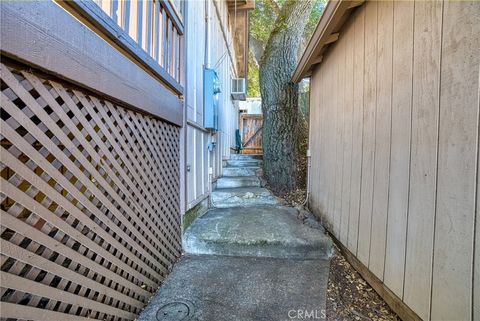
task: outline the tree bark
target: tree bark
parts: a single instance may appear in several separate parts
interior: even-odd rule
[[[296,66],[298,58],[298,52],[305,26],[313,6],[315,0],[286,0],[276,21],[275,26],[266,45],[260,65],[260,89],[262,101],[262,110],[264,119],[263,130],[264,173],[270,188],[277,194],[282,195],[297,188],[298,173],[297,164],[298,154],[297,133],[299,129],[298,118],[298,85],[291,82],[291,78]]]

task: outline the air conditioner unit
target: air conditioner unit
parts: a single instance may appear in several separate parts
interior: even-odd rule
[[[231,88],[231,95],[232,99],[245,101],[246,99],[246,79],[244,78],[234,78],[232,79]]]

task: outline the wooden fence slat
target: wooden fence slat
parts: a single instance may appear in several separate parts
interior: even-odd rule
[[[135,222],[144,228],[141,234],[132,224],[132,222],[128,221],[119,211],[116,207],[112,205],[112,209],[116,214],[117,217],[127,226],[131,226],[130,231],[132,231],[139,240],[144,240],[144,244],[150,244],[150,241],[145,237],[147,236],[156,241],[156,237],[153,233],[150,228],[145,225],[145,223],[140,221],[137,215],[129,215]],[[95,191],[98,198],[105,204],[109,204],[111,203],[97,188],[90,180],[82,181],[90,190]],[[161,260],[167,260],[163,256],[160,250],[164,250],[164,254],[171,255],[159,241],[155,242],[156,247],[148,247],[151,251],[155,252]],[[60,88],[56,84],[52,83],[54,87],[67,104],[70,104],[73,110],[75,105],[64,89]],[[115,192],[111,190],[111,186],[109,184],[101,185],[115,196],[116,201],[120,203],[123,209],[132,209],[122,199],[118,198]],[[90,107],[88,102],[84,101],[84,107],[88,109]],[[95,117],[96,114],[90,110],[89,116]],[[135,201],[131,203],[135,208],[138,206]],[[96,122],[99,127],[103,126],[101,122]],[[74,166],[71,171],[76,172],[78,171]],[[75,173],[77,177],[83,177],[79,173]],[[99,177],[99,181],[104,181],[104,177]],[[109,131],[104,129],[104,133]],[[137,208],[137,213],[142,213],[138,210]],[[159,235],[161,239],[164,235]],[[114,142],[113,138],[111,142]],[[70,163],[67,160],[66,163]],[[151,261],[155,263],[155,260]],[[167,261],[165,261],[166,265]]]
[[[139,143],[142,150],[149,150],[143,143],[143,141],[136,130],[132,127],[132,132],[134,137],[128,135],[128,131],[124,123],[127,124],[126,120],[122,121],[117,117],[117,113],[112,113],[113,117],[117,120],[117,126],[123,133],[126,140],[131,146],[131,150],[127,150],[127,153],[132,161],[134,168],[143,169],[142,173],[144,182],[147,182],[150,187],[154,190],[161,190],[167,193],[171,193],[168,189],[163,180],[156,180],[149,177],[153,174],[150,169],[143,167],[144,162],[139,162],[136,160],[146,157],[154,169],[153,161],[147,153],[142,153],[138,147]],[[179,226],[173,227],[171,223],[168,220],[164,221],[162,217],[159,218],[163,220],[160,223],[165,225],[170,231],[178,230]],[[106,114],[105,112],[100,113],[108,126],[113,126],[113,124]],[[106,102],[106,106],[111,112],[113,107],[110,103]],[[99,106],[99,101],[94,98],[92,100],[96,106]],[[119,134],[120,136],[120,131],[113,130],[114,135]],[[157,206],[157,210],[160,211],[156,203],[154,201],[154,205]],[[147,195],[151,196],[149,192]],[[153,199],[149,200],[153,202]],[[178,238],[176,241],[180,241]]]
[[[160,191],[164,190],[157,185],[158,181],[153,181],[147,176],[151,174],[149,170],[144,168],[143,163],[138,161],[138,157],[145,157],[139,153],[136,147],[136,143],[132,141],[130,136],[125,135],[125,141],[129,144],[131,148],[126,148],[122,151],[127,154],[131,162],[133,167],[138,169],[139,175],[142,179],[144,184],[153,190]],[[118,126],[126,135],[127,131],[122,122],[119,122],[115,127],[110,119],[106,114],[104,108],[100,108],[100,103],[95,97],[91,97],[92,101],[97,108],[100,112],[99,115],[102,115],[103,119],[110,130],[111,130],[114,137],[122,137],[120,133],[117,129]],[[79,92],[74,91],[77,97],[83,102],[87,102],[85,97]],[[91,108],[90,104],[85,104],[86,107],[95,118],[96,114]],[[171,225],[168,221],[163,222],[170,231],[174,231]],[[160,235],[164,242],[168,243],[173,244],[172,241],[167,240],[162,237],[164,235]],[[136,150],[138,156],[133,154],[132,150]],[[104,134],[108,134],[108,130],[104,130]],[[174,257],[176,253],[172,253],[171,256]],[[98,124],[103,124],[100,120]],[[101,128],[104,125],[100,125]],[[108,101],[106,104],[108,105]]]
[[[432,281],[431,320],[470,320],[472,316],[472,288],[474,241],[475,208],[478,147],[477,139],[479,127],[479,117],[480,109],[478,97],[480,62],[480,3],[476,1],[464,2],[444,1],[442,31],[439,135],[436,208]]]
[[[124,172],[124,170],[118,162],[118,159],[112,155],[101,139],[98,136],[97,132],[89,125],[84,116],[81,113],[73,111],[83,126],[84,129],[88,131],[90,135],[98,146],[100,146],[102,153],[112,162],[116,169],[120,173]],[[125,174],[121,176],[126,182],[128,186],[124,186],[127,189],[132,189],[136,195],[141,195],[136,186],[136,183],[131,181],[129,176]],[[67,95],[62,88],[58,84],[52,83],[54,87],[59,92],[63,94],[63,97],[67,99],[67,104],[73,105],[71,102],[66,95]],[[109,176],[112,178],[118,186],[123,186],[116,174],[114,174]],[[88,149],[89,143],[81,144]],[[79,138],[80,141],[84,141],[84,139],[81,135]],[[96,163],[101,163],[103,159],[99,159]],[[73,132],[75,129],[75,125],[71,129]],[[134,170],[131,167],[128,168],[132,171]],[[55,105],[54,100],[51,104]],[[63,121],[68,124],[67,120]],[[149,197],[150,193],[146,192]],[[143,187],[143,184],[139,184],[139,185]],[[152,210],[153,214],[156,211]],[[107,173],[109,169],[107,166]]]
[[[150,207],[151,213],[162,211],[152,199],[151,193],[146,188],[145,181],[148,181],[148,176],[146,179],[143,175],[144,182],[132,182],[128,187],[129,189],[133,189],[138,198],[142,195],[137,189],[136,184],[138,184],[142,189],[144,194],[149,198],[150,202],[154,204],[155,209]],[[122,154],[122,150],[119,145],[115,143],[115,137],[121,137],[119,136],[109,136],[109,132],[105,127],[101,125],[102,132],[108,139],[114,147],[119,156]],[[98,118],[96,113],[89,107],[91,107],[85,96],[84,96],[77,92],[77,96],[86,107],[97,123],[102,124],[102,121]],[[136,175],[134,168],[143,169],[144,171],[144,166],[140,166],[138,162],[134,163],[133,165],[122,158],[123,163],[127,165],[131,175]],[[104,108],[97,100],[92,99],[93,103],[97,106],[98,110],[102,111],[106,108],[110,108],[111,106],[107,101]],[[67,101],[67,103],[71,101],[63,89],[57,87],[60,93]],[[113,126],[113,124],[105,113],[101,113],[107,123],[107,126]],[[162,189],[155,188],[150,185],[152,191],[167,190],[166,183],[162,181],[163,184]],[[139,156],[141,160],[144,156],[139,153],[136,157],[129,154],[130,158],[136,160]],[[162,219],[162,217],[157,217],[153,214],[153,220]],[[110,155],[108,148],[105,148],[104,152],[108,155]],[[147,204],[152,205],[146,201],[139,204],[143,206]],[[94,137],[98,136],[96,132],[90,134]],[[110,109],[112,112],[112,116],[118,113]],[[98,142],[103,145],[102,140],[98,138]],[[87,125],[84,127],[88,130],[91,127]],[[118,122],[118,126],[122,126],[122,122]],[[171,230],[173,228],[167,224],[167,225]],[[131,146],[135,146],[135,145],[130,142]],[[175,241],[180,241],[177,237]],[[139,213],[143,213],[141,209]],[[112,156],[113,159],[117,158]],[[163,220],[161,223],[164,224]],[[83,118],[82,116],[78,116]]]
[[[115,299],[126,303],[134,307],[141,308],[145,304],[136,299],[117,291],[112,291],[112,289],[87,277],[86,277],[58,264],[54,263],[47,259],[22,248],[9,242],[4,242],[2,245],[2,254],[38,268],[39,269],[47,271],[60,277],[71,281],[77,284],[84,285],[103,295],[107,295]]]
[[[89,299],[81,297],[72,293],[65,291],[60,291],[53,287],[37,282],[15,275],[1,271],[0,272],[0,278],[2,286],[7,288],[14,289],[42,297],[46,297],[54,300],[94,310],[124,318],[131,319],[135,318],[137,316],[132,313]]]
[[[442,12],[442,2],[416,1],[414,18],[412,118],[409,206],[408,211],[407,237],[404,290],[404,301],[423,319],[430,319],[431,274],[432,264],[434,220],[435,213],[436,181],[438,134],[440,63]]]
[[[352,150],[352,138],[353,102],[353,70],[354,48],[353,33],[349,32],[341,39],[345,42],[345,63],[344,102],[344,139],[343,164],[342,193],[342,213],[340,225],[341,229],[340,238],[344,244],[348,244],[348,239],[350,219],[350,209],[351,205],[350,201],[351,189]],[[351,29],[354,27],[352,23],[348,23],[347,30]]]
[[[337,67],[335,81],[336,86],[334,87],[335,101],[336,124],[335,131],[336,138],[335,153],[336,157],[335,174],[334,215],[333,220],[333,232],[339,237],[341,229],[342,203],[342,188],[344,152],[343,146],[344,142],[344,93],[345,75],[345,45],[343,42],[337,44],[339,53],[333,57],[335,66]]]
[[[377,82],[376,77],[377,31],[377,10],[378,2],[374,1],[365,3],[365,56],[364,101],[363,145],[362,168],[362,176],[361,197],[359,227],[358,244],[357,256],[362,263],[367,266],[369,265],[371,227],[372,217],[374,173],[375,166],[374,162],[375,158],[375,132],[376,86]]]
[[[34,151],[33,148],[25,144],[23,145],[24,149],[22,151],[38,164],[44,170],[60,184],[67,188],[70,191],[74,191],[74,188],[68,180],[62,176],[56,174],[56,170],[47,162],[39,158]],[[99,210],[97,208],[90,205],[91,204],[86,197],[81,194],[76,194],[75,197],[85,206],[100,219],[102,220],[102,222],[114,231],[124,239],[130,238],[125,232],[112,222]],[[2,134],[6,137],[8,137],[14,141],[21,142],[23,139],[18,135],[7,125],[2,125]],[[156,261],[142,248],[140,248],[139,251],[153,262]],[[63,206],[71,206],[66,204]],[[95,226],[92,228],[96,230]],[[6,157],[3,154],[2,157]]]
[[[336,85],[336,80],[337,68],[333,68],[334,64],[332,63],[328,69],[328,77],[332,80],[326,84],[328,84],[328,92],[332,94],[327,96],[326,105],[328,109],[327,119],[334,119],[335,121],[328,122],[329,126],[329,134],[333,139],[329,139],[329,152],[328,154],[333,156],[329,159],[328,182],[328,190],[327,197],[328,201],[327,210],[328,215],[327,218],[327,222],[331,231],[333,231],[334,217],[335,213],[335,196],[336,162],[336,132],[335,134],[336,126],[336,110],[334,93],[335,93],[334,89]],[[333,59],[331,55],[325,60]]]
[[[91,229],[95,231],[98,235],[118,249],[124,247],[115,239],[112,236],[102,229],[98,229],[98,225],[92,221],[87,219],[81,211],[66,199],[56,196],[57,192],[42,180],[38,179],[33,172],[24,165],[15,160],[9,153],[1,153],[1,161],[21,175],[28,181],[46,194],[48,197],[56,202],[81,222]],[[127,251],[124,255],[134,262],[140,259]],[[151,273],[155,274],[158,272],[155,272],[147,266],[145,268]],[[42,167],[47,172],[49,172],[48,167]],[[62,183],[62,179],[56,181],[61,185]],[[141,278],[146,282],[148,283],[147,279]],[[40,162],[39,166],[42,166]],[[109,219],[105,219],[106,222]]]
[[[242,153],[249,154],[262,154],[262,138],[263,118],[261,115],[251,114],[240,114],[240,125],[242,145]]]
[[[364,58],[362,53],[364,52],[364,38],[365,10],[360,10],[356,17],[354,25],[354,68],[353,97],[354,101],[353,112],[353,123],[352,134],[353,138],[352,145],[352,169],[350,210],[349,229],[348,242],[347,246],[352,253],[357,254],[359,220],[362,174],[362,161],[363,139],[363,111],[364,105],[363,101],[364,87]]]
[[[2,64],[0,68],[3,85],[1,93],[2,117],[0,128],[2,139],[1,165],[2,239],[1,256],[9,262],[1,268],[6,287],[1,288],[3,302],[12,306],[32,308],[41,307],[50,313],[46,318],[54,319],[85,318],[117,320],[133,320],[179,255],[181,237],[179,212],[178,181],[179,128],[160,120],[137,113],[84,94],[78,90],[70,92],[57,82]],[[18,312],[13,318],[22,318]]]
[[[36,77],[27,73],[23,73],[26,78],[30,81],[35,89],[39,92],[49,105],[53,109],[63,122],[79,141],[82,147],[86,149],[97,164],[101,164],[103,160],[94,150],[92,146],[87,142],[84,136],[73,123],[58,104],[54,97],[46,89]],[[102,143],[101,148],[102,153],[110,160],[114,158],[109,153],[108,149],[104,146],[102,141],[98,139],[95,131],[91,130],[91,126],[83,126],[84,130],[89,130],[90,137],[92,137],[94,141]],[[116,174],[111,171],[109,166],[103,166],[109,176],[119,187],[123,185],[120,181]],[[128,186],[124,186],[124,190],[127,190],[127,187],[133,189],[136,195],[140,194],[133,183],[129,183]],[[163,277],[155,271],[147,266],[147,268],[151,274],[156,276],[158,279]],[[115,167],[120,174],[123,171],[120,166]],[[78,120],[81,116],[81,113],[75,113]],[[125,180],[126,175],[122,176]],[[118,164],[115,161],[114,165]]]
[[[384,277],[384,282],[399,298],[403,296],[407,220],[408,210],[408,197],[410,178],[410,151],[412,98],[413,38],[413,24],[414,2],[394,2],[393,51],[393,60],[392,111],[390,181],[385,264]]]
[[[146,232],[152,238],[152,232],[148,230],[143,230],[144,233],[140,233],[119,211],[111,202],[98,188],[90,179],[86,177],[84,173],[55,145],[51,141],[42,131],[38,129],[33,122],[21,113],[16,111],[12,108],[8,111],[13,115],[18,114],[17,119],[23,126],[26,126],[31,134],[35,136],[46,147],[51,148],[52,152],[62,163],[67,165],[67,167],[76,177],[85,186],[96,195],[103,204],[110,204],[112,211],[117,213],[116,217],[121,220],[123,224],[132,228],[132,233],[136,235],[140,240],[144,239],[145,245],[150,243],[144,234]],[[10,87],[15,89],[17,94],[21,95],[23,101],[31,105],[39,111],[39,118],[45,112],[23,87],[19,84],[9,72],[4,65],[1,64],[2,78]],[[70,140],[66,136],[58,127],[53,126],[52,120],[44,117],[46,122],[50,123],[52,129],[57,137],[61,137],[65,144],[68,144],[69,150],[81,160],[84,166],[91,167],[91,164],[86,160],[82,154],[78,153],[76,147],[72,145]],[[123,201],[118,199],[125,209],[129,207]],[[163,255],[154,248],[149,247],[157,252],[157,254],[161,259]],[[76,198],[80,197],[78,192],[72,189]],[[104,183],[103,188],[111,189],[110,185]],[[90,174],[96,171],[90,168]],[[113,190],[111,195],[117,196]],[[98,180],[104,180],[99,175]],[[13,136],[17,134],[12,131]],[[137,217],[134,215],[134,219]]]
[[[57,312],[29,306],[22,306],[21,308],[16,304],[9,303],[5,302],[0,302],[0,309],[2,312],[2,317],[8,319],[8,318],[17,319],[27,320],[44,321],[61,320],[68,321],[73,321],[82,320],[86,321],[93,320],[89,318]]]
[[[162,177],[166,177],[168,175],[166,167],[168,167],[168,163],[162,158],[158,156],[162,154],[160,150],[158,150],[158,143],[153,142],[153,137],[148,134],[145,130],[140,124],[141,118],[140,120],[132,116],[133,123],[129,120],[129,116],[128,112],[124,111],[123,114],[123,119],[128,127],[132,128],[132,129],[136,127],[139,132],[133,130],[134,134],[138,141],[142,142],[142,148],[154,151],[153,156],[154,154],[155,161],[151,158],[150,154],[146,154],[152,164],[155,164],[156,168]],[[161,189],[165,192],[157,196],[161,198],[165,201],[166,200],[164,194],[171,199],[175,199],[174,191],[169,188],[164,180],[160,180]],[[177,223],[177,225],[173,227],[177,231],[180,227],[178,219],[176,220],[173,214],[174,209],[170,207],[171,203],[167,201],[166,205],[168,206],[170,211],[166,211],[166,215],[173,221]],[[110,108],[113,107],[109,104],[105,105]],[[147,144],[145,147],[144,140]]]
[[[168,172],[172,171],[169,164],[177,160],[166,161],[158,156],[162,154],[162,152],[156,148],[161,144],[151,141],[153,137],[149,136],[140,125],[136,118],[132,118],[135,124],[131,123],[129,119],[130,115],[127,113],[119,113],[123,116],[123,120],[129,129],[131,128],[137,141],[142,149],[157,151],[153,156],[146,154],[147,158],[151,164],[153,170],[162,177],[168,177]],[[163,209],[167,221],[161,224],[166,224],[175,231],[180,232],[180,221],[172,215],[177,211],[173,206],[173,203],[168,200],[178,200],[178,194],[168,186],[164,180],[154,180],[155,187],[164,191],[163,195],[155,195],[164,201],[167,208]],[[152,200],[155,204],[159,201]],[[107,107],[112,107],[108,103]],[[137,149],[133,150],[138,153]]]
[[[60,229],[66,234],[73,239],[75,239],[85,246],[93,250],[98,254],[116,265],[143,282],[155,286],[154,282],[133,269],[91,240],[62,220],[40,204],[36,203],[33,199],[16,188],[7,181],[0,177],[2,184],[2,192],[9,197],[13,199],[27,209],[41,217],[46,221]],[[6,155],[10,153],[2,153],[2,162],[7,163],[7,158],[14,158]],[[35,181],[33,181],[31,185],[35,185]],[[14,161],[8,160],[9,164]],[[81,216],[78,220],[82,221]],[[18,172],[20,173],[24,174],[24,172]],[[41,181],[37,179],[36,181]]]
[[[376,99],[375,136],[374,184],[373,196],[369,266],[369,268],[379,279],[383,281],[386,238],[388,211],[389,171],[390,159],[390,133],[392,120],[391,115],[392,66],[393,66],[392,56],[393,20],[393,1],[383,1],[378,3],[377,53],[376,59],[377,67]]]
[[[75,262],[87,267],[109,279],[119,284],[128,288],[139,285],[129,282],[110,270],[83,256],[78,254],[76,251],[63,244],[57,242],[40,231],[5,212],[1,210],[2,225],[11,229],[24,236],[32,239],[46,247],[51,249],[69,258],[75,258]],[[136,291],[143,292],[148,296],[148,293],[139,287]],[[6,181],[2,180],[2,183],[6,185]]]

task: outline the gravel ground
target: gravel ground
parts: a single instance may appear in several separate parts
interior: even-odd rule
[[[331,321],[369,320],[376,321],[401,321],[398,317],[388,306],[378,294],[373,290],[353,267],[348,262],[340,252],[337,246],[334,244],[334,253],[331,262],[330,272],[327,293],[327,316],[326,320]]]

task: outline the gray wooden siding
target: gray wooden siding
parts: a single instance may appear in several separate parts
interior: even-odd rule
[[[52,1],[38,1],[4,1],[0,3],[0,22],[1,54],[5,55],[89,89],[101,95],[107,95],[112,99],[122,102],[132,108],[146,112],[181,126],[183,122],[182,102],[176,94],[169,90],[156,78],[152,74],[141,68],[131,59],[115,49],[100,36],[72,16],[65,10]]]
[[[480,2],[434,1],[368,1],[350,17],[340,33],[340,38],[325,55],[322,63],[314,71],[312,78],[310,147],[312,155],[310,208],[320,215],[332,233],[391,290],[424,320],[480,320],[479,271],[478,172],[480,31]]]
[[[230,157],[231,147],[235,146],[235,130],[238,126],[238,108],[231,98],[230,91],[231,78],[235,78],[234,60],[230,53],[233,49],[232,36],[226,28],[228,20],[228,7],[225,1],[206,2],[202,1],[189,1],[185,3],[187,12],[186,39],[186,57],[187,72],[185,93],[186,91],[187,135],[186,160],[190,170],[187,174],[186,180],[187,188],[187,211],[208,196],[212,187],[212,182],[222,174],[222,159]],[[203,71],[205,66],[216,70],[220,79],[221,87],[219,102],[219,131],[214,134],[203,129]],[[207,25],[205,19],[206,9],[208,13],[208,48],[205,47],[205,29]],[[207,148],[212,141],[216,142],[216,147],[212,153]],[[209,168],[213,169],[209,176]]]

